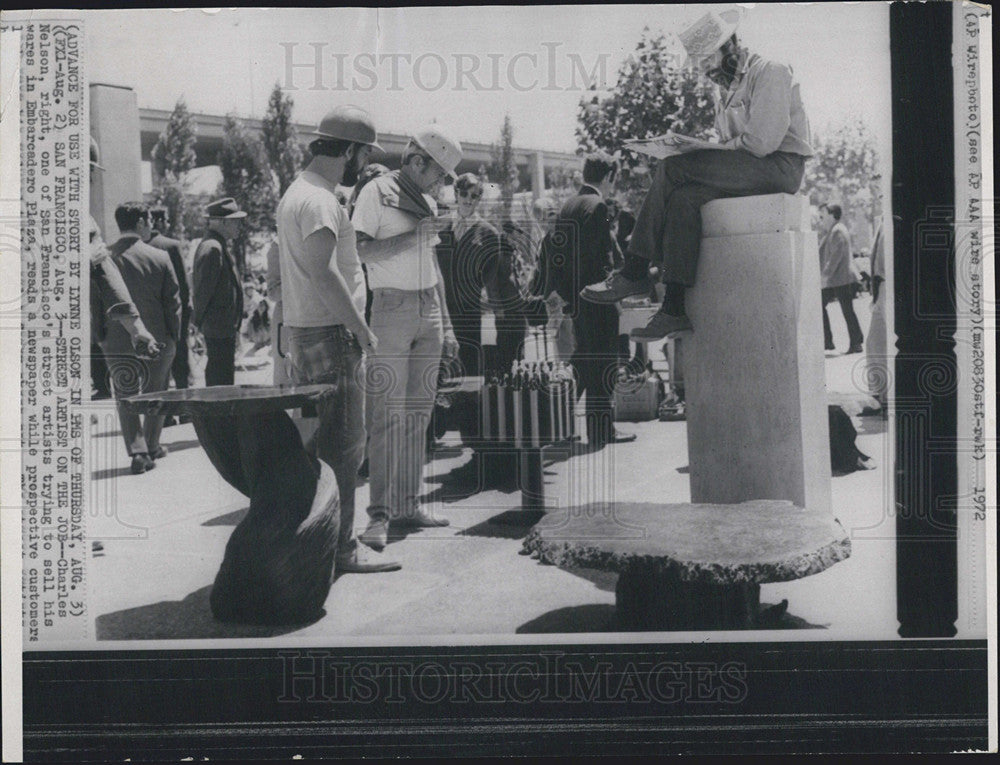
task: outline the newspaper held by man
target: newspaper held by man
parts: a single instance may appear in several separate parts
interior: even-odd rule
[[[724,149],[725,147],[720,144],[689,136],[670,131],[657,137],[638,139],[628,139],[623,142],[626,149],[660,159],[702,149]]]

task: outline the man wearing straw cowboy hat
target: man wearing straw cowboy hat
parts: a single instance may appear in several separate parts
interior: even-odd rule
[[[238,266],[227,243],[239,235],[246,213],[239,209],[234,199],[226,197],[209,203],[204,209],[208,220],[206,233],[196,250],[193,261],[193,304],[192,321],[201,331],[205,339],[207,360],[205,371],[205,386],[234,385],[236,341],[243,316],[243,288]]]
[[[735,8],[708,11],[678,35],[691,64],[716,85],[715,125],[722,142],[709,146],[705,141],[673,135],[673,154],[660,161],[637,219],[622,269],[611,274],[606,281],[589,285],[580,293],[585,299],[600,303],[612,303],[632,295],[647,294],[651,286],[649,267],[659,266],[665,289],[664,303],[645,328],[633,329],[631,338],[644,343],[692,329],[684,307],[684,291],[695,283],[701,233],[701,206],[716,198],[797,192],[803,178],[805,159],[812,154],[809,125],[791,67],[765,60],[742,47],[736,35],[743,14],[741,9]]]
[[[448,357],[456,355],[457,345],[445,302],[444,287],[434,249],[442,223],[435,220],[438,205],[429,193],[448,177],[457,178],[455,171],[462,156],[461,144],[442,128],[434,123],[414,133],[403,152],[401,169],[371,180],[358,195],[352,219],[358,235],[359,254],[368,267],[369,284],[373,292],[371,325],[380,342],[368,372],[372,430],[369,447],[369,467],[371,484],[370,523],[360,540],[377,550],[387,543],[389,522],[414,527],[448,526],[448,520],[434,517],[419,505],[426,450],[426,431],[436,395],[438,367],[443,349]]]
[[[364,320],[366,293],[365,280],[357,253],[355,232],[346,210],[336,196],[337,185],[354,186],[373,149],[380,149],[371,115],[358,107],[343,105],[328,112],[320,122],[309,147],[311,162],[286,190],[277,208],[278,250],[283,317],[288,343],[292,378],[296,384],[332,384],[336,390],[319,407],[319,427],[307,447],[334,470],[340,496],[340,527],[335,569],[339,573],[370,573],[400,569],[399,563],[381,560],[358,543],[354,530],[356,480],[366,441],[363,349],[372,352],[378,343]]]

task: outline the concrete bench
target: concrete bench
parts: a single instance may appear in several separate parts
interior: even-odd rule
[[[843,528],[826,512],[807,511],[786,501],[760,500],[733,505],[621,503],[610,505],[590,505],[548,515],[526,536],[523,549],[547,564],[617,571],[615,628],[625,630],[671,630],[734,629],[777,626],[787,604],[776,610],[760,609],[760,584],[794,580],[817,573],[850,556],[851,543]]]
[[[692,502],[725,504],[757,499],[784,499],[818,513],[830,513],[830,459],[821,314],[819,260],[816,234],[810,230],[809,201],[803,196],[781,194],[715,200],[702,207],[703,234],[696,285],[687,291],[686,306],[695,331],[684,336],[687,425]]]

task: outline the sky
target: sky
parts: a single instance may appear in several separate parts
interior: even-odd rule
[[[434,120],[452,130],[459,139],[488,143],[496,140],[506,112],[511,115],[518,147],[574,151],[577,105],[589,76],[613,86],[619,66],[639,40],[645,26],[654,31],[678,31],[685,20],[701,14],[707,6],[649,5],[404,8],[159,10],[85,12],[87,80],[134,87],[140,107],[170,109],[182,95],[192,111],[262,117],[274,82],[293,86],[294,120],[311,124],[337,103],[354,103],[371,111],[380,130],[403,134]],[[890,139],[888,3],[749,4],[739,35],[752,51],[793,66],[815,132],[854,114],[864,119],[887,149]]]

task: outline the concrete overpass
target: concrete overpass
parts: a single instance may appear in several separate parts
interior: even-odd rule
[[[574,153],[549,151],[515,147],[515,158],[519,170],[520,190],[531,189],[536,197],[545,190],[545,173],[556,168],[576,169],[580,159]],[[197,124],[197,142],[195,148],[198,166],[217,165],[217,155],[222,145],[225,115],[192,113],[192,117]],[[141,155],[143,161],[151,161],[151,153],[160,135],[167,125],[171,112],[167,110],[139,108]],[[385,164],[391,168],[399,167],[401,154],[408,140],[405,134],[379,132],[379,142],[386,151],[372,155],[372,161]],[[489,144],[463,142],[463,159],[457,172],[477,172],[481,165],[489,166],[492,159]],[[310,133],[316,125],[296,123],[295,127],[303,143],[308,143]],[[261,120],[256,118],[239,118],[243,125],[252,131],[261,132]]]

